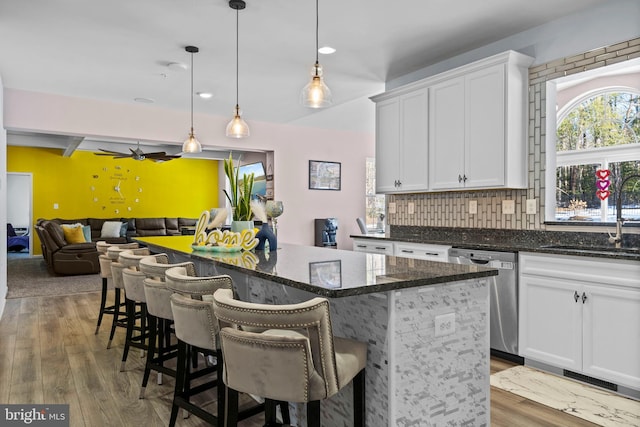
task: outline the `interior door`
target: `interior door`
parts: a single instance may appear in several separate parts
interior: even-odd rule
[[[17,230],[19,235],[23,228],[29,235],[29,256],[33,253],[32,193],[33,189],[33,178],[31,173],[7,173],[7,222],[12,224]]]

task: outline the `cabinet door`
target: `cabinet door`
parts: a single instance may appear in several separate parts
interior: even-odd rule
[[[464,142],[465,138],[464,89],[464,76],[446,81],[431,87],[429,99],[429,181],[431,190],[460,189],[463,185],[458,178],[464,175]]]
[[[376,191],[379,193],[395,192],[399,189],[396,184],[400,177],[400,104],[398,98],[393,98],[376,104]]]
[[[471,73],[465,79],[465,97],[464,101],[466,130],[465,131],[465,171],[466,177],[465,188],[472,188],[500,187],[505,185],[505,101],[505,72],[504,65],[498,65]]]
[[[582,287],[570,281],[536,276],[521,275],[519,285],[519,319],[519,339],[520,355],[556,366],[580,372],[582,368],[582,303],[579,298],[577,303],[574,297],[576,293],[581,296]]]
[[[600,286],[584,286],[585,300],[583,305],[583,370],[585,374],[637,389],[640,389],[640,290],[628,289]]]
[[[388,255],[393,255],[393,248],[394,250],[393,242],[385,241],[378,241],[370,239],[353,239],[353,250],[359,252],[376,253]]]
[[[424,89],[404,96],[400,99],[401,105],[400,113],[401,121],[401,129],[400,180],[399,191],[426,191],[428,187],[428,90]]]

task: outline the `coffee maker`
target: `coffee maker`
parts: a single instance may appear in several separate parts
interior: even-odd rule
[[[337,250],[336,234],[338,227],[338,220],[335,218],[316,218],[315,221],[315,246],[332,248]]]

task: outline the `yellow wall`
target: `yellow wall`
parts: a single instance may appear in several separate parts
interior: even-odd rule
[[[202,211],[218,206],[218,161],[195,159],[176,159],[168,162],[138,161],[129,158],[116,160],[110,157],[97,156],[90,152],[77,151],[69,158],[62,157],[60,149],[50,149],[7,146],[7,171],[33,174],[33,224],[39,218],[75,218],[182,217],[197,218]],[[35,234],[33,253],[40,253],[40,245]],[[119,183],[121,195],[114,190]],[[57,202],[58,209],[53,208]]]

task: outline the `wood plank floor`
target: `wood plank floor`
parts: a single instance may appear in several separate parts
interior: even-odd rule
[[[111,318],[106,315],[99,333],[94,336],[99,300],[99,293],[86,293],[66,296],[8,299],[0,324],[0,402],[15,403],[68,403],[70,407],[70,425],[91,427],[102,426],[168,426],[174,380],[165,376],[163,385],[156,385],[153,374],[146,391],[145,399],[138,399],[144,361],[139,350],[133,349],[130,353],[124,373],[119,371],[125,332],[119,328],[111,349],[106,349]],[[491,425],[498,427],[549,427],[594,426],[596,425],[513,394],[491,387]],[[184,419],[179,415],[178,426],[203,426],[208,424],[194,416]],[[498,372],[514,365],[509,362],[492,358],[491,373]],[[242,427],[257,427],[262,425],[262,416],[258,415],[241,423]],[[203,401],[210,408],[215,408],[215,391]]]

